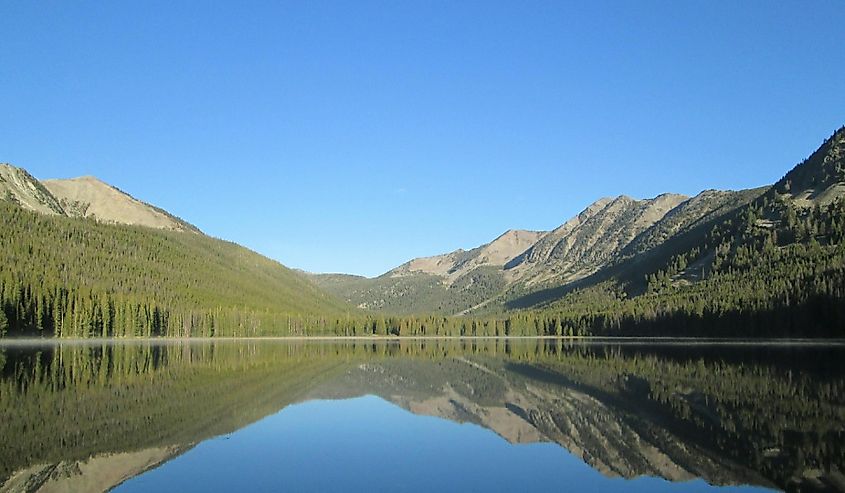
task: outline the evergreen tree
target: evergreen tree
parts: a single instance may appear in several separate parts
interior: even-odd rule
[[[0,305],[0,336],[5,335],[8,329],[9,324],[8,323],[8,319],[6,315],[5,310]]]

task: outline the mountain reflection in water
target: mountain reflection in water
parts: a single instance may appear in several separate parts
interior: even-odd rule
[[[717,486],[745,485],[793,491],[845,491],[842,469],[845,464],[845,348],[834,346],[639,344],[547,341],[464,341],[404,340],[396,342],[295,342],[273,341],[120,342],[9,344],[0,347],[0,401],[4,414],[0,427],[0,491],[71,490],[159,490],[306,489],[461,490],[564,489],[577,485],[580,490],[701,491]]]

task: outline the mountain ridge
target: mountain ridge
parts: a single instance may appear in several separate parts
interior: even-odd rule
[[[670,193],[661,194],[649,199],[635,199],[625,195],[600,198],[559,226],[547,232],[525,232],[534,235],[520,246],[526,247],[521,253],[508,255],[495,263],[476,262],[490,246],[510,233],[524,230],[509,230],[490,242],[470,250],[457,250],[446,254],[413,259],[375,278],[355,277],[340,277],[335,274],[308,274],[319,287],[361,308],[383,310],[400,314],[419,313],[432,309],[443,314],[466,314],[489,304],[516,287],[522,290],[542,289],[549,285],[577,282],[629,256],[654,249],[678,232],[722,211],[743,205],[758,195],[758,188],[751,191],[720,191],[706,190],[693,197]],[[424,300],[422,309],[408,301],[415,296]]]
[[[0,163],[0,200],[12,201],[29,210],[40,213],[92,219],[104,223],[135,225],[157,229],[201,233],[197,227],[177,217],[162,209],[140,200],[112,185],[90,175],[67,179],[38,180],[25,170],[7,163]]]
[[[325,323],[325,316],[354,312],[299,273],[235,243],[206,236],[190,224],[93,177],[40,182],[24,169],[5,164],[0,165],[0,213],[5,225],[0,231],[0,336],[10,335],[82,337],[251,335],[304,334],[317,323]]]
[[[305,300],[312,314],[329,305],[333,314],[357,308],[380,312],[354,323],[352,333],[395,335],[445,330],[452,334],[558,335],[663,334],[674,331],[698,335],[746,333],[777,334],[831,335],[845,314],[838,302],[845,294],[845,265],[841,251],[845,226],[845,132],[843,126],[773,186],[737,191],[705,190],[693,197],[669,193],[638,200],[625,195],[601,198],[551,231],[508,230],[481,247],[411,260],[375,278],[288,272],[232,245],[182,229],[150,228],[96,229],[90,225],[121,226],[117,220],[133,223],[123,215],[98,213],[104,200],[123,212],[131,205],[153,214],[158,210],[92,177],[49,182],[56,195],[23,169],[0,165],[0,205],[10,220],[3,282],[12,287],[0,312],[0,331],[10,319],[17,330],[61,326],[61,320],[44,318],[43,305],[55,302],[56,318],[67,310],[85,310],[59,289],[73,281],[97,285],[111,296],[123,290],[149,293],[143,314],[127,312],[126,318],[140,318],[144,326],[126,328],[132,333],[150,333],[150,326],[169,327],[158,311],[160,293],[148,287],[182,276],[182,286],[167,293],[180,308],[177,318],[188,333],[197,325],[203,334],[215,334],[220,320],[225,320],[235,335],[248,326],[253,334],[267,333],[260,323],[280,323],[297,304],[285,304],[287,311],[271,313],[270,306],[286,300],[267,296],[230,268],[245,268],[252,258],[255,278],[279,283],[273,287],[292,299]],[[203,306],[202,319],[196,320],[190,300],[203,299],[208,292],[194,292],[203,274],[219,267],[219,279],[202,278],[203,287],[242,305],[229,307],[224,316],[219,306]],[[319,330],[350,335],[350,319],[318,317]],[[73,266],[78,278],[69,278],[60,253],[75,252],[86,263]],[[314,327],[284,319],[290,335],[314,334]],[[107,259],[106,281],[93,275],[101,266],[86,259],[87,255]],[[245,293],[270,305],[253,306],[245,322],[239,310],[248,305]],[[94,324],[116,327],[109,308],[95,318]],[[491,316],[497,320],[447,320],[446,315]],[[231,249],[204,264],[195,262],[218,248]],[[207,238],[217,247],[206,247],[185,239],[189,236]],[[219,284],[228,275],[239,279],[239,289]],[[195,272],[169,272],[169,263],[191,267]],[[45,268],[49,270],[53,292],[43,293]],[[348,303],[343,308],[332,305],[333,296]],[[219,263],[228,254],[234,259],[228,267]],[[32,255],[53,264],[32,264]],[[273,281],[264,267],[277,270]],[[149,230],[173,235],[148,236]],[[74,326],[74,330],[90,331],[90,326]],[[148,248],[142,255],[133,242]],[[147,262],[139,271],[138,257]],[[403,320],[393,315],[415,315]],[[172,250],[174,239],[182,246]]]
[[[23,168],[19,168],[7,163],[0,163],[0,200],[16,203],[22,207],[37,212],[45,214],[65,215],[65,212],[58,200],[36,179]]]
[[[845,126],[838,129],[814,152],[806,159],[793,168],[780,180],[774,185],[769,193],[770,196],[785,196],[791,198],[796,205],[803,207],[818,205],[827,205],[840,197],[845,196]]]
[[[445,315],[470,315],[482,307],[487,314],[519,307],[528,308],[538,301],[552,301],[570,291],[614,279],[627,296],[637,296],[648,289],[643,277],[678,268],[666,265],[674,263],[681,266],[674,282],[692,284],[703,279],[716,253],[710,231],[714,228],[736,235],[747,235],[736,229],[736,224],[747,220],[749,207],[757,211],[749,227],[761,234],[782,227],[787,221],[795,227],[796,215],[807,216],[812,208],[827,208],[845,196],[845,126],[825,140],[809,157],[790,170],[776,184],[743,190],[721,190],[707,189],[692,197],[667,193],[648,199],[635,199],[625,195],[600,198],[549,232],[539,232],[520,247],[527,247],[520,254],[512,251],[499,262],[476,263],[484,249],[499,239],[469,250],[458,250],[442,255],[412,259],[376,278],[345,278],[317,275],[310,276],[322,288],[360,307],[400,314],[433,312]],[[773,203],[788,204],[773,209]]]
[[[689,198],[678,194],[662,194],[650,199],[637,200],[624,195],[609,199],[603,199],[589,206],[577,216],[549,233],[534,245],[519,262],[509,265],[507,269],[513,271],[512,278],[526,281],[528,286],[553,278],[569,281],[585,277],[596,271],[637,235],[661,219],[670,211]]]
[[[537,231],[509,229],[490,242],[469,250],[459,249],[449,253],[435,256],[415,258],[383,274],[393,277],[397,277],[411,273],[420,272],[445,277],[447,284],[451,284],[462,275],[475,268],[486,266],[504,266],[518,255],[523,253],[548,232]]]
[[[157,207],[137,199],[129,194],[93,176],[84,176],[70,179],[51,179],[43,181],[44,186],[59,200],[66,212],[77,217],[92,218],[102,222],[144,226],[159,229],[182,231],[201,232],[198,228]]]

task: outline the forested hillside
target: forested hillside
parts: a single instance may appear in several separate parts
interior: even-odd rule
[[[401,315],[434,313],[445,315],[461,314],[498,295],[507,284],[503,268],[544,236],[546,232],[519,230],[509,230],[487,244],[468,250],[458,250],[442,255],[414,259],[399,266],[380,276],[372,278],[339,274],[310,274],[311,278],[318,286],[359,308]]]
[[[630,199],[601,200],[564,225],[548,233],[511,231],[480,248],[412,261],[376,279],[339,275],[310,277],[325,289],[342,295],[342,301],[323,292],[304,275],[242,247],[196,233],[114,224],[67,216],[49,192],[23,170],[7,167],[0,183],[5,190],[0,202],[0,335],[101,336],[417,335],[438,336],[498,336],[639,335],[757,337],[843,337],[845,326],[845,131],[843,127],[773,187],[736,192],[707,191],[690,199],[668,195],[640,202]]]
[[[7,201],[0,201],[0,215],[3,219],[0,238],[0,332],[10,335],[105,336],[139,336],[286,335],[316,324],[324,317],[348,312],[345,305],[319,290],[302,276],[271,260],[238,245],[194,233],[157,230],[143,227],[103,224],[94,221],[33,213]]]
[[[747,206],[738,208],[707,224],[709,231],[692,230],[675,241],[676,250],[660,250],[658,255],[633,257],[582,285],[563,286],[529,294],[510,302],[512,306],[532,307],[531,313],[541,313],[551,326],[567,332],[614,335],[779,336],[844,336],[845,327],[845,199],[840,192],[845,182],[845,132],[844,127],[835,133],[819,149],[760,197]]]
[[[374,278],[333,274],[309,275],[315,284],[321,288],[358,308],[395,315],[429,314],[450,315],[459,314],[499,294],[506,285],[500,270],[492,266],[475,267],[449,284],[445,283],[443,277],[428,273],[416,272],[399,275],[387,274]]]
[[[632,223],[619,214],[605,214],[609,203],[628,204],[631,217],[638,217],[654,202],[599,201],[576,218],[543,237],[502,271],[489,267],[478,282],[451,285],[448,289],[431,273],[422,289],[410,283],[422,278],[385,275],[375,279],[348,278],[338,291],[355,294],[359,306],[405,313],[426,310],[442,313],[459,313],[472,306],[463,323],[445,329],[449,334],[472,335],[621,335],[764,337],[768,336],[835,337],[845,336],[845,192],[845,129],[839,130],[808,158],[772,187],[736,192],[707,191],[661,213],[626,244],[616,236],[603,239],[603,255],[609,259],[602,268],[569,281],[551,274],[564,272],[596,253],[590,246],[595,231],[608,231],[607,223],[620,224],[609,229],[623,231]],[[546,281],[534,284],[522,282],[507,283],[508,270],[534,256],[538,267],[544,264],[537,251],[546,251],[557,267],[545,272]]]
[[[652,199],[637,200],[624,196],[600,199],[560,226],[547,232],[510,231],[487,245],[466,251],[460,250],[443,255],[412,260],[380,276],[370,279],[356,276],[314,275],[313,279],[320,287],[360,308],[400,315],[427,313],[458,315],[500,312],[506,307],[535,305],[537,299],[545,301],[559,297],[559,291],[547,289],[591,282],[591,276],[608,274],[608,268],[634,258],[639,262],[659,251],[672,253],[685,246],[678,238],[697,233],[703,227],[730,212],[748,204],[766,191],[769,187],[738,191],[705,191],[691,198],[675,194],[664,194]],[[503,251],[495,246],[521,232],[521,241],[507,241],[506,255],[493,255],[491,251]],[[666,260],[659,253],[656,265]]]

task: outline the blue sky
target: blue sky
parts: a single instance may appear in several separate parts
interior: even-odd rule
[[[551,229],[602,196],[625,194],[642,199],[667,191],[690,194],[709,188],[738,189],[774,182],[845,122],[845,32],[841,25],[842,1],[643,1],[600,2],[453,1],[317,2],[2,2],[0,8],[0,160],[27,168],[38,178],[94,175],[190,221],[211,235],[238,242],[295,268],[376,275],[412,257],[477,246],[510,228]]]

